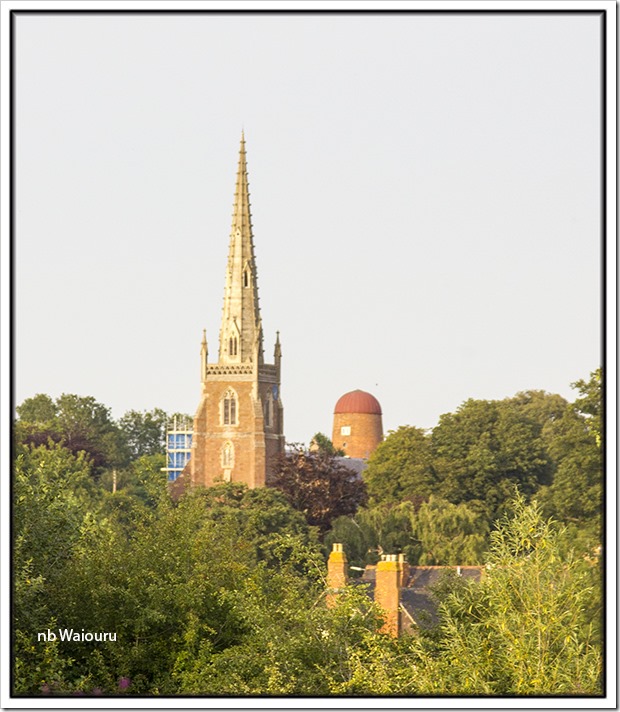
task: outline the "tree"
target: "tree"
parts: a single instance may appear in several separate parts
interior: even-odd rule
[[[485,401],[469,399],[453,413],[442,415],[438,425],[433,429],[431,439],[433,467],[439,480],[437,494],[455,504],[466,502],[490,521],[501,515],[504,505],[510,498],[515,486],[527,496],[534,494],[540,486],[550,482],[553,469],[543,436],[541,423],[523,408],[519,400]]]
[[[322,534],[327,531],[333,519],[341,515],[354,514],[359,506],[366,502],[366,491],[364,483],[355,472],[342,463],[334,456],[325,452],[309,452],[296,445],[290,452],[283,455],[276,461],[270,485],[274,488],[281,491],[294,508],[303,513],[310,526],[317,526]]]
[[[504,516],[498,529],[491,534],[491,549],[485,575],[479,583],[455,586],[441,603],[442,620],[439,655],[428,669],[427,692],[440,694],[458,689],[459,694],[540,695],[592,695],[601,693],[601,652],[594,643],[587,612],[593,597],[600,602],[600,590],[592,586],[591,564],[569,554],[563,557],[559,544],[561,534],[551,521],[543,519],[540,509],[535,502],[527,506],[523,497],[517,497],[510,515]]]
[[[96,503],[79,494],[82,488],[93,487],[84,455],[77,457],[56,445],[21,451],[17,469],[18,516],[15,567],[19,574],[14,606],[17,629],[16,664],[16,693],[39,693],[43,689],[64,694],[97,689],[106,694],[118,692],[118,680],[133,693],[182,693],[182,674],[200,649],[202,662],[222,654],[222,671],[229,649],[244,645],[245,655],[261,646],[260,666],[272,659],[269,642],[278,626],[290,621],[289,635],[322,591],[323,558],[302,515],[290,507],[281,493],[269,489],[249,490],[244,486],[229,485],[188,493],[177,503],[162,497],[150,510],[125,493],[104,493],[105,518]],[[61,641],[48,645],[32,645],[37,633],[49,627],[91,631],[114,631],[118,641],[94,646]],[[225,676],[214,678],[206,670],[203,678],[213,682],[212,694],[227,686]],[[136,504],[131,521],[125,521],[123,508],[106,507],[109,503],[127,505]],[[247,671],[246,685],[259,685]],[[261,681],[269,677],[269,670],[260,673]],[[309,670],[317,679],[320,674],[309,665]]]
[[[126,527],[129,532],[138,518],[149,516],[158,506],[162,499],[168,499],[170,495],[167,484],[166,473],[161,470],[165,465],[165,456],[161,454],[154,455],[143,455],[132,462],[128,467],[112,472],[107,470],[98,482],[103,491],[103,498],[101,504],[101,512],[102,516],[110,517],[121,526]]]
[[[535,422],[541,430],[541,434],[544,436],[547,430],[557,421],[562,418],[565,413],[570,407],[568,401],[561,396],[556,394],[552,394],[539,390],[521,391],[514,396],[503,401],[512,406],[528,420]]]
[[[416,539],[412,526],[414,519],[414,505],[407,501],[396,505],[387,503],[368,508],[362,506],[354,516],[342,516],[334,520],[332,527],[325,537],[324,541],[327,549],[335,542],[344,544],[351,565],[360,567],[377,563],[382,553],[404,553],[408,561],[413,564],[417,564],[421,551],[420,542]]]
[[[423,503],[417,513],[412,513],[412,529],[421,546],[422,552],[418,561],[420,565],[473,565],[481,563],[483,555],[487,547],[488,526],[485,521],[463,503],[456,505],[436,497],[432,495],[427,502]]]
[[[418,505],[434,491],[436,480],[431,465],[430,442],[423,429],[409,426],[401,426],[395,431],[391,431],[386,438],[376,449],[368,460],[368,465],[363,474],[364,481],[366,482],[371,503],[390,502],[394,503],[409,499]]]
[[[424,472],[438,479],[422,499],[413,486],[405,502],[386,501],[366,509],[364,487],[358,476],[328,452],[308,453],[296,447],[282,462],[280,486],[252,489],[233,483],[189,490],[173,501],[167,492],[162,454],[143,455],[118,467],[117,492],[111,493],[107,472],[93,480],[94,452],[102,452],[113,463],[113,442],[121,433],[103,405],[76,396],[55,400],[41,394],[19,406],[14,469],[13,532],[15,692],[19,694],[65,694],[358,695],[496,694],[500,695],[601,694],[601,550],[597,550],[602,478],[600,373],[578,384],[579,396],[574,404],[534,390],[503,401],[477,402],[448,417],[436,440],[420,432],[412,435]],[[440,627],[396,640],[377,633],[380,617],[362,587],[348,587],[333,610],[325,607],[325,561],[317,535],[333,523],[323,542],[345,541],[350,562],[370,563],[380,553],[405,553],[410,562],[472,563],[479,554],[489,510],[504,511],[496,529],[481,582],[448,578],[437,592],[441,607]],[[62,641],[36,642],[36,633],[57,627],[116,632],[118,641],[94,646]],[[560,514],[568,526],[560,528],[522,495],[512,506],[500,497],[514,497],[514,482],[525,483],[529,494],[544,481],[545,507]],[[48,430],[57,438],[33,446],[23,434],[43,437]],[[452,503],[433,492],[442,488],[455,493]],[[407,448],[395,451],[407,463]],[[386,467],[384,491],[391,481]]]
[[[580,397],[575,401],[574,406],[578,411],[586,417],[587,427],[596,439],[597,445],[601,446],[602,432],[603,400],[602,396],[603,382],[603,375],[601,367],[592,372],[588,381],[582,379],[570,385],[579,391]]]
[[[125,436],[132,457],[139,457],[145,455],[152,455],[165,452],[165,437],[168,418],[165,412],[158,408],[148,411],[141,411],[129,410],[119,419],[118,424]]]
[[[346,673],[350,647],[379,625],[370,599],[356,591],[337,612],[323,606],[325,562],[301,514],[292,509],[281,493],[267,488],[254,490],[231,484],[187,493],[175,504],[163,498],[149,516],[136,518],[131,529],[112,522],[72,541],[65,554],[68,559],[53,590],[47,589],[48,605],[61,626],[81,630],[114,630],[118,642],[93,646],[59,642],[49,656],[54,665],[22,665],[18,693],[38,693],[42,687],[64,694],[74,691],[118,693],[119,680],[131,694],[329,694],[329,679]]]
[[[93,462],[93,473],[98,477],[106,467],[120,467],[129,463],[129,455],[123,433],[113,421],[108,408],[90,396],[80,396],[73,394],[63,394],[54,402],[47,396],[40,394],[33,398],[25,400],[17,409],[19,417],[15,432],[17,441],[37,445],[45,444],[49,439],[61,443],[74,454],[85,451]]]
[[[408,562],[413,565],[474,565],[480,563],[488,544],[488,524],[464,503],[455,505],[432,495],[417,510],[412,502],[406,501],[396,505],[386,503],[367,508],[360,508],[354,517],[337,517],[324,540],[328,549],[333,542],[344,543],[350,564],[361,567],[370,564],[376,564],[381,554],[404,553]]]
[[[27,422],[43,424],[52,422],[56,419],[58,412],[57,406],[51,397],[46,394],[38,394],[33,397],[27,399],[20,405],[16,407],[16,411],[20,420]]]
[[[347,554],[348,563],[352,566],[362,568],[369,564],[374,564],[378,559],[376,539],[374,531],[360,524],[355,516],[341,516],[333,519],[330,530],[324,536],[324,545],[326,553],[331,551],[334,543],[342,544]],[[360,507],[358,515],[363,511]]]
[[[90,476],[90,464],[83,452],[76,456],[64,447],[53,443],[46,447],[19,447],[14,466],[13,552],[16,570],[27,564],[46,581],[52,580],[69,554],[72,544],[78,535],[87,507],[92,505],[96,496]]]
[[[582,418],[576,412],[565,416],[556,426],[553,441],[549,448],[557,463],[553,482],[544,495],[545,505],[553,515],[565,522],[585,523],[600,518],[602,513],[602,453],[594,434],[588,430]]]
[[[519,495],[492,535],[492,543],[484,575],[479,582],[465,579],[454,574],[447,575],[434,591],[439,603],[440,621],[438,627],[388,643],[371,634],[352,651],[348,659],[350,674],[333,683],[332,690],[341,694],[375,695],[544,696],[596,696],[602,693],[602,666],[600,645],[596,639],[592,616],[600,613],[601,589],[597,582],[599,565],[564,550],[564,532],[551,521],[544,519],[536,503],[527,504]]]
[[[603,489],[602,417],[601,369],[592,372],[589,382],[581,380],[571,385],[579,391],[580,396],[548,430],[549,452],[556,466],[552,484],[540,492],[540,500],[546,512],[572,527],[586,533],[587,546],[591,548],[600,543]]]
[[[212,521],[219,527],[224,523],[231,526],[244,541],[251,543],[256,560],[272,564],[280,558],[284,550],[297,545],[313,547],[318,556],[318,550],[315,533],[310,530],[304,515],[293,507],[284,493],[270,487],[250,489],[245,485],[236,483],[225,483],[196,491],[191,495],[203,502],[205,519]]]
[[[312,437],[310,450],[317,450],[326,454],[340,457],[344,457],[345,453],[342,449],[336,449],[333,444],[330,438],[321,432],[318,432]]]
[[[63,579],[70,562],[73,550],[81,539],[90,535],[99,525],[89,512],[95,505],[90,463],[84,453],[74,455],[64,447],[53,443],[47,446],[17,446],[13,477],[13,599],[12,614],[14,638],[15,686],[16,692],[40,692],[41,685],[53,680],[63,683],[71,663],[70,657],[62,654],[56,642],[36,643],[36,633],[55,628],[61,613],[57,605],[63,595]]]
[[[61,439],[57,424],[58,408],[52,398],[45,394],[39,394],[27,399],[20,405],[16,406],[17,419],[14,424],[14,440],[16,444],[45,445],[50,439],[57,442]]]

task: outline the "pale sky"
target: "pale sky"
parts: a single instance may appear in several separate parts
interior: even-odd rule
[[[19,14],[16,23],[15,403],[38,393],[92,395],[120,417],[127,409],[194,413],[200,398],[199,357],[202,329],[206,327],[211,359],[216,359],[240,133],[245,130],[265,357],[271,363],[276,329],[282,342],[282,393],[287,441],[307,443],[317,430],[331,435],[333,407],[343,393],[358,388],[372,392],[382,404],[385,431],[407,424],[429,429],[468,398],[500,399],[531,388],[576,397],[569,384],[601,365],[601,28],[596,14],[435,14]]]

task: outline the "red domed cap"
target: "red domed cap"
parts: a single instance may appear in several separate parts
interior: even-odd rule
[[[355,413],[382,414],[381,406],[375,397],[369,393],[359,390],[355,390],[344,395],[337,401],[334,412],[335,414],[342,413]]]

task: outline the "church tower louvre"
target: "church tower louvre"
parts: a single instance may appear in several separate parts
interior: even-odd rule
[[[245,142],[242,132],[237,174],[221,322],[217,363],[208,363],[208,346],[205,332],[201,344],[201,399],[195,416],[190,460],[183,474],[194,485],[210,486],[223,481],[244,483],[251,488],[268,485],[274,461],[284,450],[283,411],[280,395],[281,348],[278,333],[275,344],[273,365],[264,363],[262,326],[260,317],[256,268],[250,207]]]

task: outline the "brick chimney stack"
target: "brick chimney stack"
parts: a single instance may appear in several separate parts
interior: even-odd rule
[[[403,577],[403,562],[398,555],[383,555],[376,567],[375,602],[385,613],[385,623],[381,629],[381,632],[397,637],[400,633],[400,589]]]
[[[333,607],[336,603],[339,592],[347,585],[348,579],[347,568],[348,562],[341,543],[334,543],[332,551],[330,554],[327,565],[327,581],[328,591],[326,601],[328,607]]]
[[[398,561],[400,565],[401,569],[400,582],[400,587],[403,588],[408,587],[411,575],[410,567],[409,563],[405,560],[405,555],[401,553],[398,556]]]

